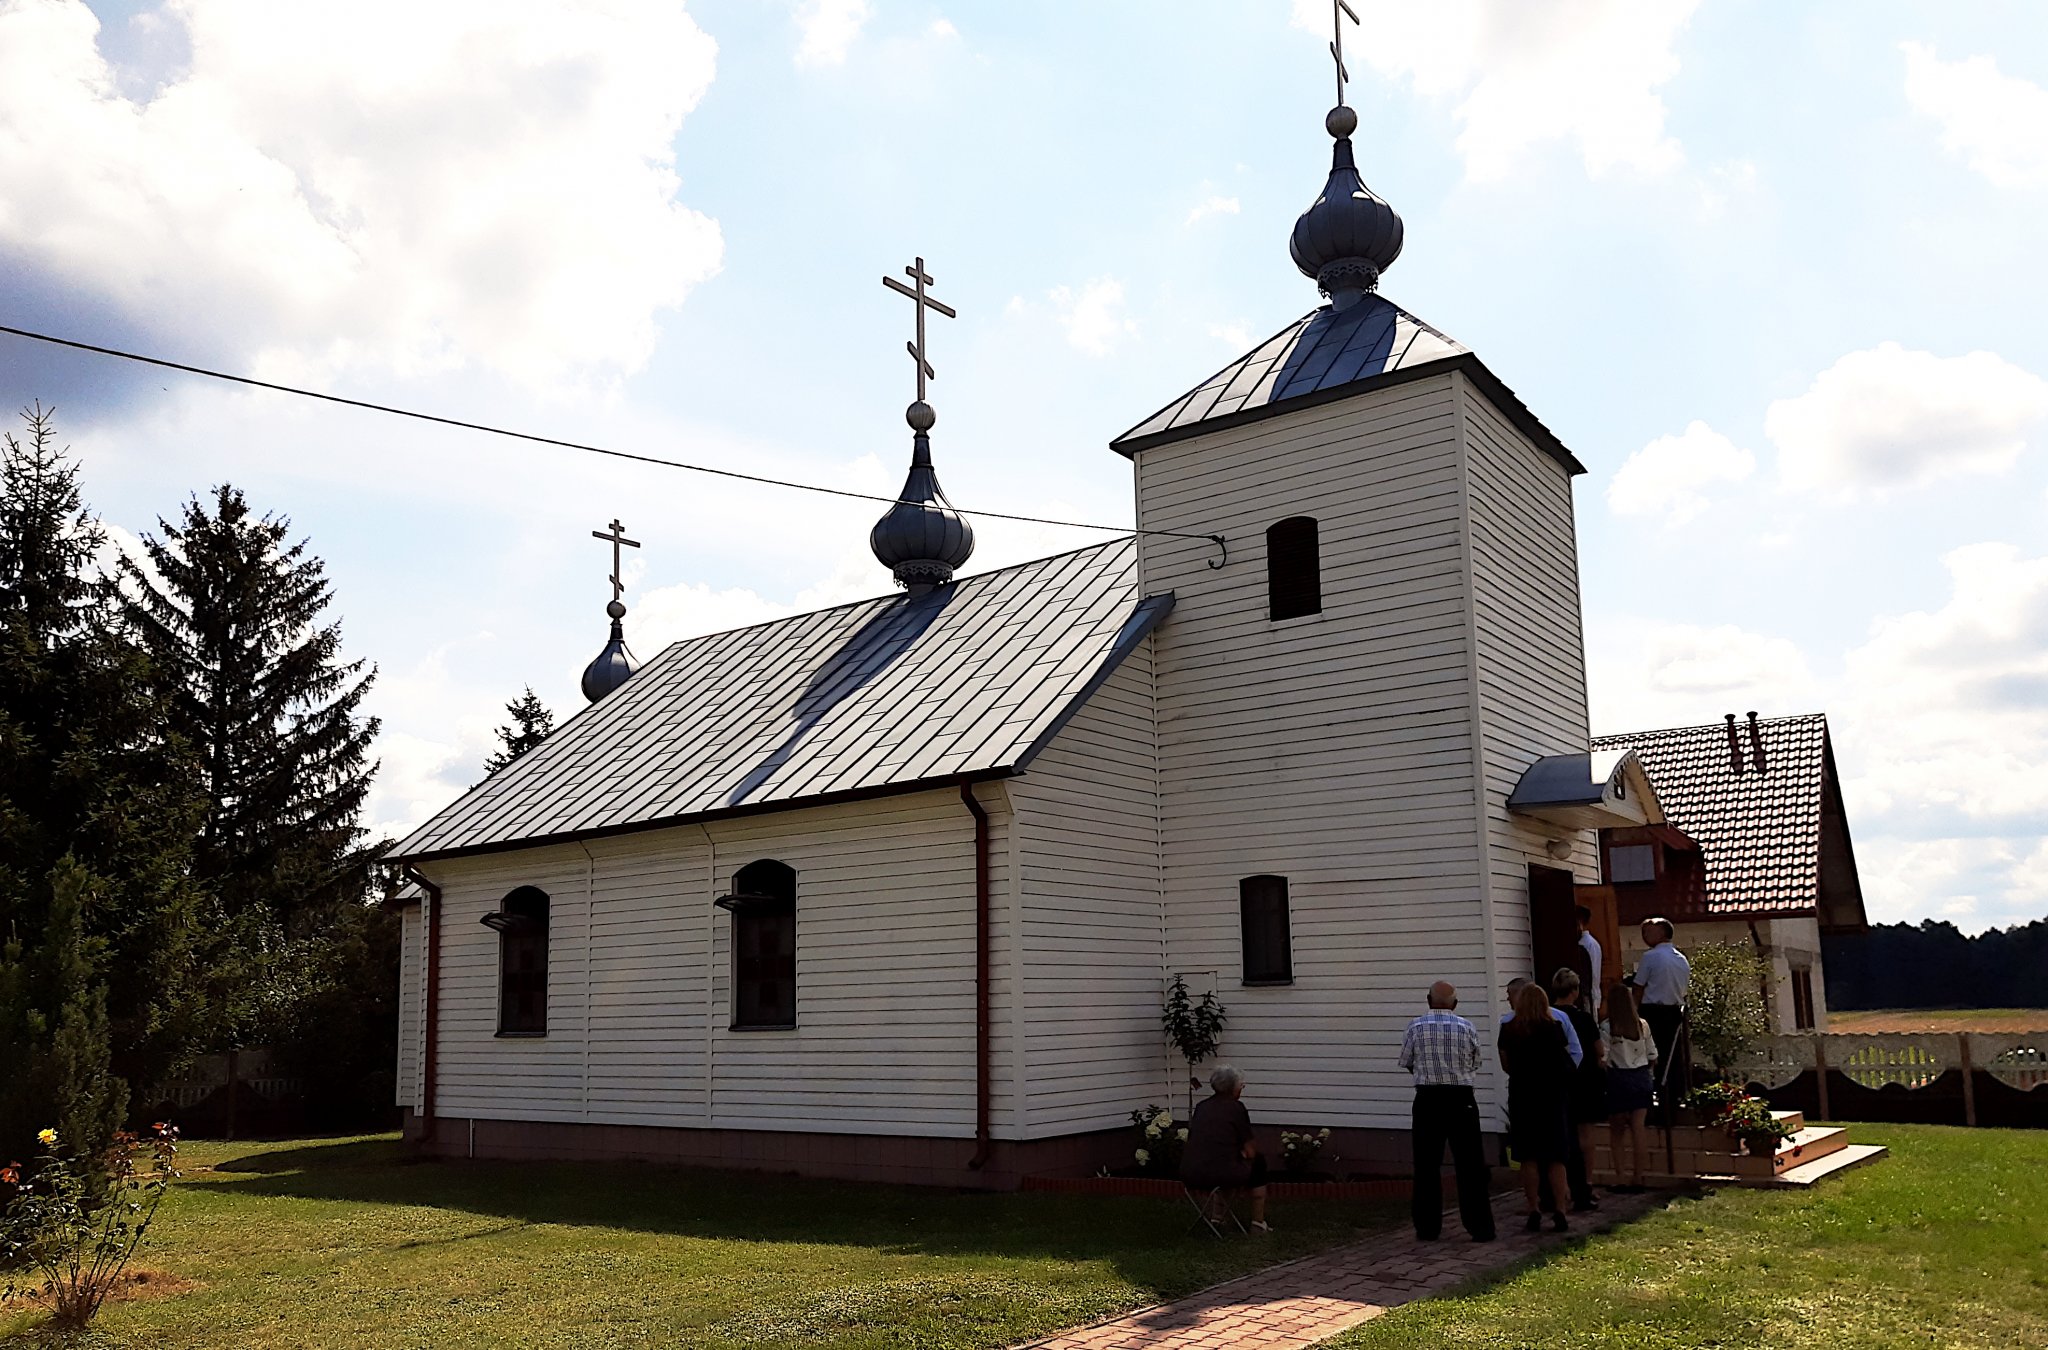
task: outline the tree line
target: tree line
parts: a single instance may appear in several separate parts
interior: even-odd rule
[[[35,1130],[50,1125],[81,1149],[154,1112],[156,1092],[203,1054],[257,1045],[273,1047],[279,1072],[303,1077],[330,1121],[389,1111],[396,1018],[397,925],[375,904],[367,867],[381,847],[360,825],[377,725],[361,706],[377,672],[343,656],[326,569],[282,515],[261,514],[229,483],[192,497],[142,539],[141,557],[116,550],[82,494],[79,463],[59,443],[50,409],[25,409],[23,431],[0,438],[0,1159],[24,1155]]]
[[[1826,937],[1823,959],[1828,1007],[1835,1010],[2048,1007],[2048,918],[1967,936],[1946,920],[1873,925],[1865,933]]]

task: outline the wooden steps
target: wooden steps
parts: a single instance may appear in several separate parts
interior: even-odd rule
[[[1737,1143],[1716,1127],[1684,1126],[1649,1131],[1650,1170],[1645,1179],[1658,1186],[1680,1186],[1694,1183],[1803,1187],[1836,1173],[1886,1156],[1884,1147],[1850,1143],[1847,1129],[1837,1126],[1809,1126],[1800,1112],[1773,1112],[1795,1132],[1781,1142],[1773,1156],[1761,1157],[1744,1153]],[[1620,1175],[1614,1170],[1610,1145],[1602,1133],[1588,1167],[1596,1184],[1609,1184]]]

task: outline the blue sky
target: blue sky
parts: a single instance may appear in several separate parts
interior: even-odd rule
[[[938,466],[954,500],[991,509],[1127,524],[1130,470],[1105,442],[1318,301],[1286,257],[1286,233],[1328,170],[1325,3],[692,2],[366,1],[321,12],[253,0],[0,0],[0,320],[579,440],[870,491],[893,492],[907,454],[908,305],[878,283],[921,253],[960,319],[933,321]],[[1366,23],[1348,38],[1364,177],[1404,215],[1408,243],[1383,292],[1477,351],[1589,465],[1576,490],[1596,731],[1708,721],[1727,711],[1830,712],[1873,917],[1947,917],[1970,929],[2048,914],[2048,288],[2039,262],[2048,194],[2048,14],[2029,4],[1776,6],[1725,0],[1452,0],[1424,5],[1359,4]],[[502,704],[528,682],[563,713],[602,635],[608,554],[588,533],[618,515],[645,547],[629,561],[635,647],[883,590],[864,537],[877,508],[626,466],[61,356],[0,337],[0,396],[54,402],[104,518],[133,535],[193,491],[226,478],[306,532],[334,572],[349,650],[379,665],[380,827],[397,831],[475,780]],[[976,569],[1090,542],[1088,532],[983,521]]]

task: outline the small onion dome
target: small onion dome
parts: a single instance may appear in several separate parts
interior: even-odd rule
[[[1298,218],[1290,240],[1290,255],[1301,272],[1314,279],[1338,309],[1345,309],[1376,287],[1380,274],[1398,258],[1403,244],[1403,224],[1398,214],[1364,185],[1354,163],[1351,135],[1357,124],[1356,113],[1341,105],[1328,114],[1325,127],[1335,139],[1332,170],[1321,196]]]
[[[639,663],[625,644],[621,622],[627,608],[615,599],[607,605],[607,613],[611,619],[610,636],[605,646],[582,674],[581,689],[587,700],[594,703],[622,685],[639,667]]]
[[[928,434],[936,415],[929,405],[919,400],[910,406],[905,416],[914,433],[912,465],[898,500],[872,528],[869,543],[879,561],[890,569],[896,580],[917,595],[951,580],[956,569],[965,564],[974,551],[973,527],[949,504],[938,484],[932,462]]]

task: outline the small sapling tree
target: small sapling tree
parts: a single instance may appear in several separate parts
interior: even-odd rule
[[[1204,992],[1198,1001],[1191,995],[1183,976],[1176,974],[1168,990],[1162,1009],[1162,1023],[1169,1041],[1188,1064],[1189,1109],[1192,1114],[1194,1090],[1201,1085],[1195,1073],[1196,1066],[1217,1052],[1226,1018],[1225,1009],[1217,1000],[1213,991]]]

